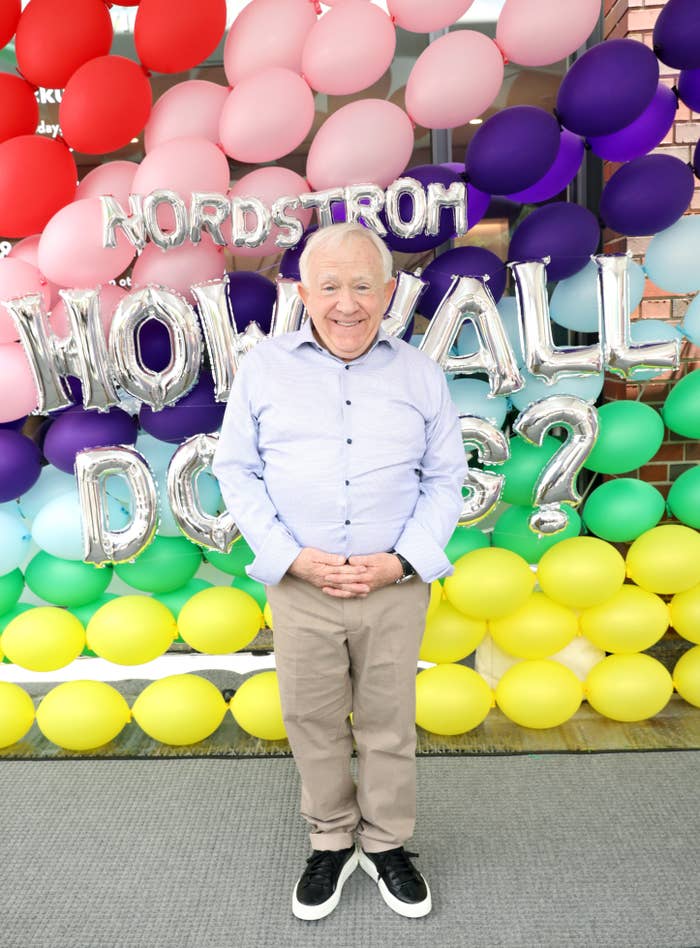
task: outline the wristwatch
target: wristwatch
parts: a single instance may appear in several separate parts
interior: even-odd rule
[[[406,582],[415,576],[415,570],[405,557],[393,550],[389,551],[398,558],[403,571],[402,576],[395,580],[395,584],[401,584]]]

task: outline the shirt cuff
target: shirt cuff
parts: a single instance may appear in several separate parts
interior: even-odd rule
[[[405,557],[414,568],[416,572],[424,582],[428,583],[453,573],[454,567],[447,557],[444,551],[436,542],[432,535],[413,519],[406,526],[394,547],[395,551]]]
[[[249,577],[266,585],[277,585],[300,553],[303,549],[284,529],[278,530],[272,529],[268,535],[265,541],[258,551],[252,564],[245,567],[246,572]]]

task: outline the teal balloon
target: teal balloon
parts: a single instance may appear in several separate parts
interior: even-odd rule
[[[677,340],[680,344],[683,338],[682,332],[674,325],[664,320],[654,319],[639,319],[631,322],[630,331],[631,343],[636,344]],[[643,381],[655,378],[669,371],[668,367],[654,369],[635,369],[632,377],[634,381]]]
[[[158,509],[159,521],[157,531],[158,535],[173,537],[182,537],[183,533],[175,519],[168,499],[167,482],[167,472],[156,472],[156,482],[158,498]],[[200,502],[203,510],[207,513],[217,516],[224,510],[224,504],[218,482],[214,476],[207,471],[203,471],[197,478],[197,488]]]
[[[157,599],[167,607],[177,619],[182,608],[189,599],[197,593],[212,586],[212,583],[200,578],[192,578],[182,586],[172,591],[158,594],[153,597]]]
[[[246,541],[242,537],[235,541],[230,551],[226,554],[213,550],[203,549],[205,559],[218,569],[230,575],[246,576],[245,567],[253,562],[255,555]]]
[[[131,563],[127,562],[115,564],[115,572],[126,583],[136,589],[156,593],[170,592],[182,586],[192,578],[201,563],[201,550],[183,537],[155,536],[151,542]]]
[[[689,294],[700,290],[700,268],[697,263],[700,258],[700,220],[696,214],[683,217],[670,227],[654,236],[649,244],[645,258],[644,268],[649,278],[662,289],[671,293]]]
[[[461,377],[459,378],[447,378],[447,384],[452,400],[460,414],[474,415],[488,420],[497,427],[500,428],[505,420],[508,409],[508,399],[504,396],[489,397],[490,386],[488,382],[478,379]]]
[[[24,578],[23,573],[18,568],[0,577],[0,615],[4,614],[15,607],[24,588]]]
[[[504,297],[498,302],[497,307],[502,323],[514,353],[518,365],[522,365],[524,360],[520,338],[519,319],[516,297]],[[478,338],[472,321],[467,321],[463,326],[457,338],[456,347],[458,355],[464,355],[476,352],[479,348]]]
[[[458,526],[453,533],[445,549],[445,554],[452,564],[460,557],[474,550],[490,546],[490,539],[488,534],[483,532],[476,527],[462,526]]]
[[[562,442],[551,436],[545,436],[542,446],[536,446],[517,436],[510,439],[510,458],[501,465],[485,466],[485,470],[504,475],[505,479],[501,500],[509,504],[524,506],[532,504],[534,497],[534,491],[538,478],[556,452],[562,447]]]
[[[670,430],[687,438],[696,439],[700,438],[700,369],[695,369],[674,385],[666,399],[662,409],[663,420]]]
[[[16,512],[3,509],[0,513],[0,575],[4,575],[13,571],[23,563],[29,553],[31,536],[28,524],[20,515],[19,508]]]
[[[681,334],[690,340],[696,346],[700,345],[700,294],[690,302],[683,319],[679,327]]]
[[[530,564],[537,563],[543,554],[553,546],[565,539],[578,536],[581,530],[581,518],[575,509],[562,505],[567,518],[567,523],[563,530],[555,534],[539,535],[529,528],[529,517],[538,508],[531,506],[511,506],[500,516],[494,527],[492,538],[493,546],[507,549],[521,556]]]
[[[252,596],[257,602],[261,609],[263,609],[267,601],[265,585],[247,576],[235,576],[231,585],[235,588],[242,590]]]
[[[598,267],[591,260],[584,268],[574,275],[559,282],[553,291],[550,303],[550,317],[554,322],[563,327],[574,331],[599,334],[598,283]],[[632,260],[629,265],[630,295],[630,311],[636,309],[643,297],[646,277],[643,268]]]
[[[69,607],[79,606],[88,603],[102,595],[112,578],[112,566],[99,567],[77,560],[60,559],[40,550],[28,563],[25,573],[25,583],[36,596],[54,605]]]
[[[145,431],[140,431],[135,444],[135,448],[146,460],[154,473],[165,472],[173,455],[179,446],[178,444],[174,444],[157,439]]]
[[[671,487],[668,497],[668,508],[677,520],[695,529],[700,529],[700,467],[696,466],[684,472],[676,479]]]
[[[524,369],[520,369],[525,381],[525,387],[518,392],[512,393],[509,397],[512,405],[520,411],[524,410],[534,403],[554,395],[570,395],[578,397],[592,404],[597,400],[602,390],[604,382],[604,373],[564,378],[550,385],[542,379],[531,374]]]
[[[664,423],[659,413],[643,402],[622,400],[605,404],[598,409],[599,431],[596,442],[584,465],[587,469],[601,473],[618,474],[632,471],[647,463],[657,452],[664,438]]]
[[[664,515],[665,503],[663,495],[652,485],[634,478],[616,478],[600,485],[591,492],[583,509],[583,522],[591,533],[602,539],[612,542],[630,542],[646,531],[656,526]]]
[[[48,502],[61,495],[76,490],[76,481],[73,475],[64,472],[48,464],[43,468],[39,478],[32,488],[19,498],[19,505],[22,516],[31,521],[35,518],[38,513]]]

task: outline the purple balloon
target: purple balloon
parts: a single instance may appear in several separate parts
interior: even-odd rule
[[[610,178],[603,191],[600,203],[600,214],[607,226],[621,234],[632,236],[644,236],[654,234],[669,227],[679,219],[689,206],[694,191],[694,176],[689,166],[679,159],[672,156],[656,154],[639,158],[624,165]]]
[[[700,6],[696,0],[669,0],[661,10],[655,24],[653,35],[653,50],[657,57],[665,64],[675,69],[694,69],[700,67]]]
[[[315,225],[305,231],[297,245],[285,251],[280,260],[279,273],[281,277],[297,280],[300,280],[299,263],[299,258],[304,249],[306,242],[313,232],[318,229]]]
[[[0,503],[14,500],[30,489],[38,479],[41,471],[41,457],[39,449],[32,440],[19,432],[9,429],[2,429],[0,433]]]
[[[696,69],[690,69],[681,71],[678,83],[678,93],[681,100],[693,111],[700,112],[700,68]]]
[[[508,199],[522,203],[538,203],[552,198],[561,192],[573,179],[576,175],[582,162],[584,153],[584,140],[566,129],[562,129],[560,135],[560,142],[558,154],[550,168],[538,182],[529,188],[507,195]]]
[[[652,51],[642,43],[629,39],[616,39],[603,42],[591,48],[575,61],[563,79],[557,95],[557,114],[562,124],[571,131],[585,137],[609,135],[626,127],[641,115],[651,101],[658,86],[659,76],[658,62]]]
[[[2,430],[6,429],[20,431],[24,425],[27,420],[28,416],[25,415],[20,418],[2,423],[0,423],[0,429]]]
[[[439,256],[427,266],[421,275],[422,279],[428,282],[428,286],[419,300],[418,308],[422,315],[429,318],[433,316],[440,302],[450,286],[453,276],[489,277],[488,287],[497,303],[505,290],[506,270],[504,263],[492,252],[480,247],[466,246],[449,250]]]
[[[638,118],[621,130],[610,135],[589,137],[588,143],[595,154],[604,159],[612,161],[629,161],[645,155],[658,146],[673,125],[677,108],[677,100],[675,92],[660,82],[651,102]]]
[[[257,322],[263,332],[269,333],[271,326],[272,314],[276,299],[276,292],[275,285],[265,277],[258,273],[250,271],[237,271],[229,273],[228,294],[238,331],[243,331],[247,325],[253,322]]]
[[[75,406],[64,412],[54,420],[45,436],[44,445],[44,454],[50,463],[67,473],[73,473],[76,453],[85,448],[101,446],[132,445],[136,442],[137,430],[136,420],[120,408],[112,408],[107,412],[99,412],[95,410],[86,410],[79,406]]]
[[[700,179],[700,140],[695,148],[693,158],[693,169],[696,176]]]
[[[560,142],[560,131],[556,118],[538,107],[524,105],[507,108],[495,114],[479,127],[467,148],[465,162],[466,173],[472,185],[489,194],[508,194],[520,191],[533,185],[543,177],[556,158]]]
[[[216,431],[221,425],[226,405],[215,401],[213,379],[209,372],[203,371],[194,387],[175,404],[156,412],[147,404],[142,405],[139,414],[139,420],[144,430],[157,439],[172,443],[178,443],[186,438],[198,433],[208,433]]]
[[[169,365],[172,355],[170,339],[166,325],[154,318],[150,318],[140,327],[138,342],[141,359],[145,367],[155,372],[161,372]]]
[[[391,232],[384,211],[380,216],[388,232],[385,240],[389,248],[393,251],[409,253],[419,253],[434,249],[445,243],[455,236],[454,213],[451,209],[444,208],[441,211],[438,235],[419,234],[412,238],[402,238]],[[402,176],[416,179],[426,190],[430,183],[439,183],[446,187],[461,180],[459,174],[441,165],[421,165],[407,169]],[[412,211],[412,200],[406,193],[399,198],[399,213],[403,220],[410,219]]]
[[[546,272],[549,281],[557,281],[573,275],[583,268],[597,249],[600,236],[600,227],[595,217],[588,209],[569,202],[557,202],[538,208],[530,213],[517,228],[512,237],[509,250],[509,261],[540,260],[547,256],[551,258]]]

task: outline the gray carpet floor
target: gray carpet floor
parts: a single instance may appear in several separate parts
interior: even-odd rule
[[[696,948],[700,943],[700,752],[675,752],[419,758],[419,821],[412,845],[433,890],[434,910],[426,919],[408,920],[392,914],[361,869],[349,880],[337,911],[319,923],[299,922],[290,912],[291,889],[308,853],[305,826],[297,814],[298,781],[290,759],[107,760],[5,761],[0,764],[2,836],[0,943],[1,948],[316,948],[424,948]]]

